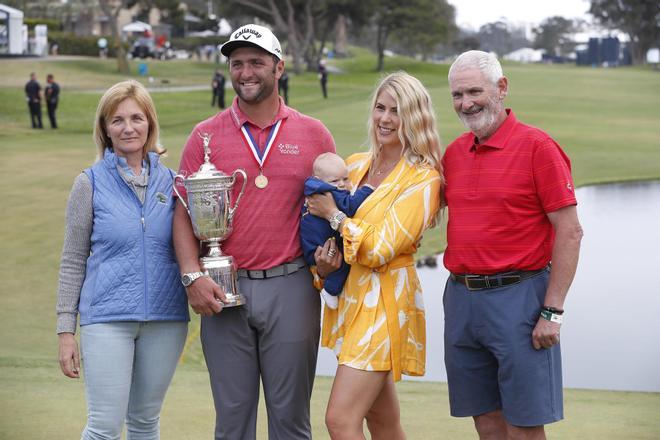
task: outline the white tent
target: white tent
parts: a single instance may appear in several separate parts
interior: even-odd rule
[[[232,33],[232,28],[228,21],[224,18],[221,18],[218,23],[218,35],[221,36],[228,36]]]
[[[0,52],[4,52],[10,54],[23,54],[23,39],[22,35],[23,19],[24,15],[22,11],[10,7],[0,3],[0,42]]]
[[[139,21],[135,21],[124,26],[122,29],[123,32],[143,32],[147,31],[151,32],[152,28],[152,26],[146,23]]]
[[[191,32],[186,35],[190,36],[199,36],[203,37],[214,36],[228,36],[232,33],[232,29],[227,19],[221,18],[218,22],[218,31],[211,30],[207,30]]]
[[[536,50],[531,48],[521,48],[507,54],[502,57],[506,60],[521,62],[521,63],[540,62],[542,59],[543,55],[545,51],[541,49]]]
[[[216,32],[212,30],[203,30],[205,31],[201,31],[189,32],[187,35],[191,37],[204,37],[217,36],[217,32]]]

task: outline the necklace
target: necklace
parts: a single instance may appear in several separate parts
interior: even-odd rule
[[[374,172],[374,174],[379,175],[383,174],[386,171],[391,171],[398,162],[398,161],[384,164],[386,166],[379,166]]]

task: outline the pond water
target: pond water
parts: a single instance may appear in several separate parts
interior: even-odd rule
[[[577,388],[660,392],[660,181],[592,186],[577,189],[578,213],[584,232],[577,274],[565,303],[566,314],[562,330],[562,348],[564,387]],[[444,361],[442,294],[448,274],[439,255],[437,268],[419,268],[418,272],[423,287],[427,317],[427,374],[414,380],[446,381]],[[319,355],[317,375],[334,375],[336,364],[335,357],[329,349],[321,348]]]

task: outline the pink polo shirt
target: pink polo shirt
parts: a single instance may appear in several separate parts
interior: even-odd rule
[[[233,232],[221,245],[223,253],[234,257],[238,267],[253,270],[270,268],[291,260],[302,255],[299,237],[300,212],[304,198],[303,191],[305,178],[312,174],[312,162],[322,152],[335,152],[335,143],[329,131],[321,122],[286,106],[280,97],[280,108],[274,120],[265,127],[259,127],[247,118],[240,109],[236,98],[230,108],[200,123],[194,128],[185,145],[178,173],[188,176],[197,171],[204,160],[203,142],[197,133],[211,133],[211,160],[218,169],[229,175],[239,167],[247,173],[248,179],[245,192],[236,211],[233,221]],[[256,144],[263,150],[272,128],[280,119],[282,123],[263,166],[263,174],[269,179],[265,189],[258,189],[254,181],[261,171],[249,147],[240,126],[245,124]],[[234,204],[242,185],[242,177],[238,176],[231,196]],[[179,190],[185,198],[185,187],[178,185]]]

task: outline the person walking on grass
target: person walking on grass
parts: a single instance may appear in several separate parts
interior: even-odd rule
[[[47,85],[44,92],[51,128],[55,129],[58,128],[56,118],[56,110],[58,105],[59,99],[60,89],[59,84],[55,82],[53,74],[47,74]]]
[[[328,98],[327,86],[328,78],[328,72],[325,59],[320,59],[318,66],[318,76],[322,92],[324,99]]]
[[[32,127],[34,129],[43,129],[42,119],[41,98],[41,87],[36,77],[36,73],[30,73],[30,80],[26,83],[25,88],[26,99],[30,115]]]
[[[225,77],[221,70],[217,69],[214,74],[212,81],[212,100],[211,107],[215,106],[216,100],[220,109],[225,109]]]

